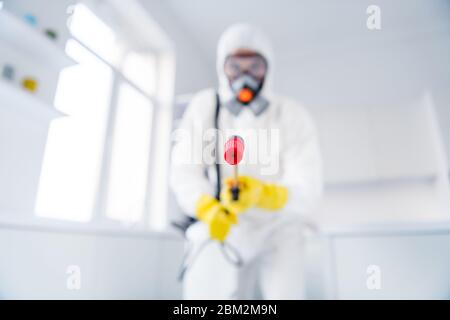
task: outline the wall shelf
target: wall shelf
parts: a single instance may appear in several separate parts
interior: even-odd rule
[[[36,61],[57,69],[61,69],[76,64],[76,62],[67,56],[62,48],[59,48],[56,44],[37,29],[30,26],[19,18],[10,13],[4,9],[0,9],[0,39],[8,43],[15,48],[35,58]]]
[[[50,119],[67,116],[52,106],[42,101],[37,97],[4,81],[0,81],[0,109],[5,109],[8,111],[18,113],[22,113],[27,116]]]

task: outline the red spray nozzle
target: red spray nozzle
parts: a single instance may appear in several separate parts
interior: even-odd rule
[[[225,161],[229,164],[233,166],[234,166],[238,165],[241,161],[243,157],[244,149],[244,141],[241,137],[237,136],[233,136],[225,143],[224,154]]]

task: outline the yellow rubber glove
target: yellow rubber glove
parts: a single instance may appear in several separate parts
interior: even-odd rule
[[[275,211],[284,207],[288,199],[288,192],[287,188],[274,184],[265,183],[257,179],[246,176],[238,176],[239,193],[239,197],[238,201],[233,201],[231,189],[235,183],[234,178],[227,178],[225,181],[225,185],[221,194],[221,200],[225,207],[238,214],[242,213],[252,207],[256,207],[271,211]]]
[[[230,210],[226,209],[217,199],[208,195],[202,195],[197,202],[196,207],[196,215],[199,220],[207,224],[209,228],[210,237],[215,240],[222,242],[226,239],[232,225],[237,223],[237,215]]]

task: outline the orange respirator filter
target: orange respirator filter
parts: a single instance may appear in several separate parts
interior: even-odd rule
[[[237,98],[238,98],[239,101],[243,103],[248,103],[252,100],[254,96],[253,92],[249,89],[247,88],[245,88],[241,90],[240,91]]]

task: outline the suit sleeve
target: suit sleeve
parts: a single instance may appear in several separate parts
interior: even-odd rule
[[[186,111],[180,127],[176,129],[173,135],[175,142],[172,152],[170,182],[176,198],[179,205],[184,212],[190,216],[195,217],[195,206],[197,201],[202,194],[214,195],[214,187],[211,182],[207,179],[205,172],[206,168],[203,159],[203,126],[206,124],[213,126],[212,120],[209,116],[214,108],[211,101],[213,101],[209,95],[199,94],[193,98]]]

